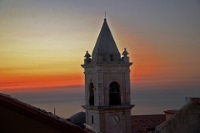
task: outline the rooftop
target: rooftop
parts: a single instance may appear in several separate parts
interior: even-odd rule
[[[150,129],[155,129],[156,126],[164,122],[165,120],[165,115],[163,114],[156,114],[154,115],[133,115],[131,118],[132,123],[132,127],[133,133],[147,133],[147,130]]]
[[[0,93],[0,106],[7,108],[13,111],[15,111],[30,118],[30,119],[34,119],[38,121],[42,122],[58,129],[64,132],[79,133],[84,133],[83,129],[82,129],[78,126],[69,122],[63,118],[60,117],[51,113],[52,112],[46,112],[46,111],[39,108],[37,108],[28,104],[22,102],[16,99],[11,97],[11,96]]]

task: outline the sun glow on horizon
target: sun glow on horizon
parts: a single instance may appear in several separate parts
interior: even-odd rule
[[[1,81],[1,85],[0,89],[3,90],[7,89],[10,90],[21,89],[21,90],[31,88],[35,89],[39,88],[39,89],[43,88],[44,89],[58,86],[70,86],[79,85],[83,85],[84,79],[83,81],[83,76],[82,76],[79,74],[75,74],[57,75],[15,75],[11,74],[13,75],[3,75],[4,79]]]

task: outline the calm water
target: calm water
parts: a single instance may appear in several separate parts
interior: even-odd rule
[[[53,113],[54,107],[56,110],[56,114],[61,117],[65,118],[69,117],[77,112],[84,111],[82,107],[80,106],[84,105],[84,93],[83,89],[77,89],[80,87],[76,87],[73,91],[68,91],[64,89],[56,89],[48,91],[40,91],[24,92],[10,93],[12,92],[8,93],[13,97],[37,107]],[[163,113],[164,110],[171,109],[177,109],[183,106],[185,102],[185,97],[188,96],[192,96],[199,97],[200,93],[199,89],[197,90],[193,89],[193,91],[189,90],[183,90],[178,89],[172,90],[134,90],[133,88],[131,95],[132,101],[130,102],[136,106],[132,109],[132,114],[136,115],[141,114],[154,114]]]

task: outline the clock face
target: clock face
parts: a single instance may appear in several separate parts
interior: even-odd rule
[[[120,121],[120,117],[118,115],[114,114],[115,115],[111,115],[112,120],[114,125],[118,124]]]

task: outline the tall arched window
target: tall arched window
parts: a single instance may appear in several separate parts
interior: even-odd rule
[[[94,87],[93,83],[90,83],[89,86],[89,105],[94,105]]]
[[[110,105],[120,105],[121,103],[120,87],[120,85],[116,82],[112,82],[109,87],[110,88],[109,91],[109,101]]]

